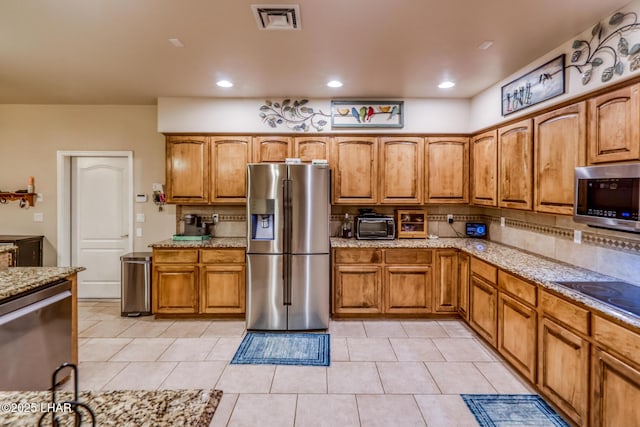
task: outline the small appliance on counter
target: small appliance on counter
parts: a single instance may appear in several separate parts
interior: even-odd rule
[[[375,213],[372,209],[360,209],[360,214],[356,217],[355,226],[355,235],[358,240],[393,240],[395,236],[396,225],[393,217],[382,214]]]
[[[482,223],[466,223],[466,236],[476,238],[486,238],[487,234],[487,228],[486,224]]]
[[[201,215],[191,214],[187,214],[182,217],[184,224],[184,231],[181,235],[188,236],[205,236],[210,235],[211,231],[211,223],[203,221]]]

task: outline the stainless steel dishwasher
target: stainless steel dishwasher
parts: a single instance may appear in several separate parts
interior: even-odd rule
[[[0,304],[0,386],[0,390],[7,391],[46,390],[51,387],[51,375],[58,366],[65,362],[72,362],[72,305],[71,282],[63,280],[50,286]]]

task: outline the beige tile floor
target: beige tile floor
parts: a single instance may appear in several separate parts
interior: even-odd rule
[[[243,321],[154,320],[152,316],[137,318],[121,318],[118,302],[81,300],[79,304],[79,388],[93,390],[142,389],[218,388],[225,392],[210,426],[385,426],[471,427],[478,425],[460,397],[459,393],[534,393],[531,389],[487,346],[462,322],[457,320],[373,321],[331,321],[331,367],[312,367],[229,364],[245,332]]]

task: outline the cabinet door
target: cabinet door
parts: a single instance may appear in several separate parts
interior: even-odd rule
[[[498,296],[498,349],[502,356],[506,359],[531,382],[535,383],[536,378],[537,342],[537,314],[535,309],[531,308],[500,292]]]
[[[250,161],[250,151],[251,137],[212,137],[210,145],[211,170],[210,203],[241,204],[246,203],[246,185],[247,165]]]
[[[543,317],[540,323],[538,337],[538,385],[545,395],[549,399],[561,409],[578,425],[586,425],[587,417],[589,361],[589,343],[578,335],[559,325],[547,317]]]
[[[339,137],[332,140],[332,168],[334,173],[333,186],[333,202],[339,204],[374,204],[378,202],[378,158],[377,139],[366,137]]]
[[[479,334],[495,347],[497,343],[497,289],[486,281],[472,274],[470,286],[470,306],[469,321],[472,328]]]
[[[458,308],[459,268],[458,261],[458,253],[454,250],[436,250],[434,289],[434,312],[456,312]]]
[[[425,149],[425,167],[426,171],[425,184],[425,203],[469,203],[469,138],[451,137],[448,138],[427,138]]]
[[[430,313],[432,305],[432,279],[430,266],[421,267],[415,266],[391,266],[385,268],[385,279],[384,283],[385,295],[385,313],[396,314],[415,314]]]
[[[533,155],[532,120],[528,119],[505,127],[498,129],[498,157],[499,161],[498,176],[498,207],[531,210],[533,205],[532,197],[533,193]]]
[[[381,267],[377,266],[349,265],[335,265],[334,292],[334,305],[333,309],[336,314],[375,314],[382,313],[383,309],[382,302],[382,274]]]
[[[330,145],[330,137],[295,137],[294,140],[293,153],[293,157],[300,158],[302,162],[310,162],[314,159],[324,159],[329,161]]]
[[[458,253],[459,265],[459,286],[460,286],[458,294],[458,311],[460,315],[465,321],[469,322],[469,297],[470,275],[470,256],[463,253]]]
[[[574,199],[574,167],[585,166],[586,154],[586,104],[582,102],[535,117],[534,122],[534,145],[535,149],[534,162],[534,209],[539,212],[572,215]]]
[[[497,176],[498,170],[497,131],[494,130],[474,136],[471,140],[472,153],[471,168],[471,185],[472,193],[471,202],[476,205],[491,206],[497,206]]]
[[[423,160],[423,139],[407,137],[399,138],[380,138],[380,198],[382,204],[422,204]]]
[[[153,269],[152,292],[153,312],[159,314],[189,314],[198,312],[198,271],[196,266],[190,265],[155,265]]]
[[[293,147],[292,138],[288,137],[274,136],[270,136],[266,137],[253,137],[253,161],[257,163],[276,162],[284,162],[288,157],[292,157],[293,151]]]
[[[616,358],[596,346],[592,354],[592,381],[591,426],[613,427],[622,426],[640,426],[640,375],[640,370]]]
[[[209,176],[209,159],[207,147],[208,137],[202,136],[168,136],[166,142],[166,201],[170,203],[191,204],[208,202]]]
[[[589,132],[588,141],[589,163],[593,164],[610,162],[640,160],[640,84],[636,84],[592,98],[588,101],[589,117]]]
[[[230,313],[241,314],[245,313],[245,269],[244,265],[221,265],[208,265],[201,267],[200,276],[200,313],[206,313],[221,314]]]

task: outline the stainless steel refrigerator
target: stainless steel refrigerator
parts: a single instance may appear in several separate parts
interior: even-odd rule
[[[248,164],[247,244],[247,329],[260,330],[302,330],[327,329],[329,325],[330,263],[329,249],[330,181],[329,167],[325,165],[293,164]]]

